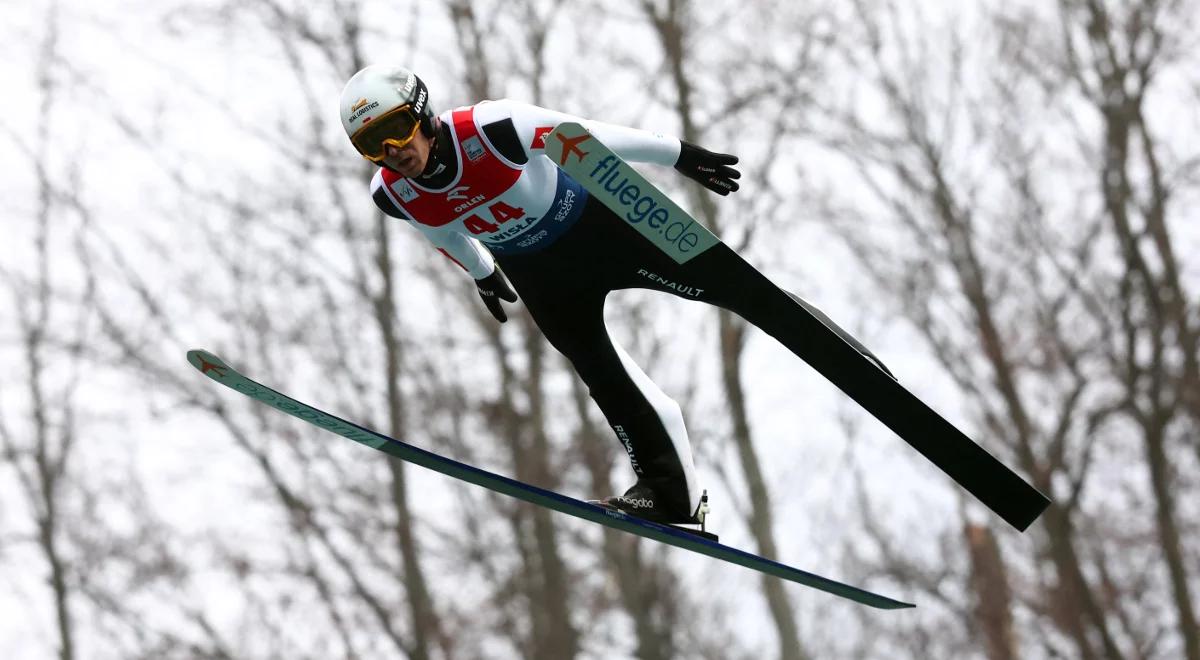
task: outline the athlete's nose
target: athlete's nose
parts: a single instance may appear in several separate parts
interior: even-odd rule
[[[402,150],[394,145],[390,144],[384,144],[384,152],[387,157],[392,158],[396,158],[400,157]]]

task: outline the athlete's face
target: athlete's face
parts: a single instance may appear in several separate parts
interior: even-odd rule
[[[384,146],[385,156],[384,163],[404,176],[412,178],[421,174],[424,170],[429,157],[431,146],[431,139],[425,136],[419,129],[411,141],[404,146],[399,148],[389,144]]]

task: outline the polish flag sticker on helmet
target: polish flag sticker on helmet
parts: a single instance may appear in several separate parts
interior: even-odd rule
[[[473,162],[480,160],[487,154],[478,136],[472,136],[461,143],[468,159]]]
[[[410,185],[407,179],[401,178],[394,182],[391,186],[392,190],[400,197],[403,202],[410,202],[417,198],[418,194],[416,190]]]

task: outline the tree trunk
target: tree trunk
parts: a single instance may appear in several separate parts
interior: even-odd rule
[[[620,531],[603,528],[602,559],[615,578],[620,601],[631,620],[636,640],[635,656],[640,660],[669,660],[678,654],[676,639],[681,632],[677,614],[680,607],[671,600],[682,596],[664,592],[660,585],[678,583],[678,577],[667,565],[644,559],[641,551],[645,543],[639,538]],[[577,442],[590,478],[592,491],[596,497],[603,497],[615,491],[609,475],[612,468],[614,443],[594,430],[588,411],[593,404],[582,381],[575,379],[573,393],[575,408],[582,427]]]
[[[1015,660],[1019,657],[1013,626],[1012,609],[1012,593],[1003,559],[996,539],[989,527],[967,523],[964,529],[964,536],[968,546],[971,570],[971,583],[976,599],[974,614],[986,641],[987,657],[991,660]]]
[[[745,393],[740,377],[740,362],[744,345],[745,323],[722,309],[719,313],[719,350],[722,361],[722,380],[733,423],[733,437],[750,493],[750,527],[760,553],[768,557],[779,557],[775,542],[770,498],[751,436],[745,402]],[[660,14],[651,2],[643,2],[643,10],[650,19],[662,43],[673,86],[677,94],[677,113],[681,122],[683,140],[699,142],[692,101],[692,85],[684,71],[689,55],[686,48],[687,22],[692,5],[685,0],[670,3]],[[799,660],[805,656],[801,646],[792,606],[780,580],[764,576],[762,580],[764,594],[777,631],[781,660]],[[702,221],[719,235],[720,230],[716,207],[705,194],[697,199]]]
[[[394,529],[403,567],[403,581],[408,599],[412,640],[409,652],[413,660],[429,660],[431,656],[431,639],[442,641],[440,621],[434,607],[420,559],[420,552],[414,533],[415,521],[409,506],[406,487],[406,464],[389,456],[388,463],[391,478],[391,500],[395,512]],[[383,354],[386,377],[386,404],[390,434],[394,437],[405,437],[407,424],[403,395],[400,389],[400,375],[403,363],[403,349],[396,333],[395,295],[389,231],[391,220],[381,215],[376,218],[376,264],[383,286],[374,299],[375,315],[383,342]]]

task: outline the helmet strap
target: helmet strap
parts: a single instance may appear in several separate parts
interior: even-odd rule
[[[454,152],[454,142],[449,138],[449,126],[437,119],[434,134],[431,138],[431,146],[428,161],[421,177],[433,180],[437,180],[452,175],[452,167],[456,160]]]
[[[438,128],[441,122],[436,116],[422,115],[419,123],[420,129],[425,136],[432,139],[436,137]]]

